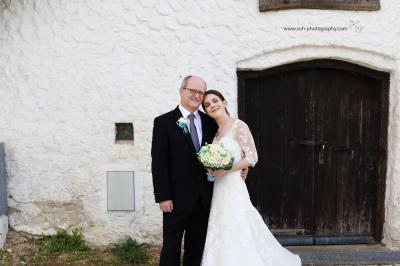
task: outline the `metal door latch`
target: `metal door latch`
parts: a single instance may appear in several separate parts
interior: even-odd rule
[[[319,152],[319,157],[318,155],[319,163],[320,165],[324,164],[324,157],[325,145],[323,144]]]

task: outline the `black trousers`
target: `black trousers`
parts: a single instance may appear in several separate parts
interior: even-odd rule
[[[174,211],[170,213],[163,213],[163,245],[160,258],[160,266],[180,266],[181,248],[182,238],[184,234],[184,245],[183,266],[199,266],[201,262],[206,236],[208,223],[209,211],[203,207],[199,200],[197,205],[192,211],[178,212]]]

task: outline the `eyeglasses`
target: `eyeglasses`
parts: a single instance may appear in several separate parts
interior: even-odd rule
[[[192,94],[190,95],[196,96],[197,94],[201,97],[204,97],[205,94],[206,93],[195,89],[189,88],[182,88],[187,90]]]

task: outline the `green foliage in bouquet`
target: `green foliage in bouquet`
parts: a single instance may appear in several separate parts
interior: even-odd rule
[[[199,160],[206,168],[219,169],[223,169],[228,170],[232,168],[234,159],[230,153],[226,150],[222,144],[205,144],[207,145],[201,147],[200,151],[196,154]]]

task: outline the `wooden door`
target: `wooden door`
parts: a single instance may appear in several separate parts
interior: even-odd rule
[[[382,233],[384,185],[386,168],[386,158],[388,91],[389,78],[387,73],[375,71],[356,65],[334,60],[315,60],[282,66],[267,70],[254,72],[244,71],[238,72],[239,96],[239,117],[248,123],[254,136],[259,154],[259,161],[247,180],[249,191],[253,202],[272,231],[286,244],[319,244],[368,243],[380,241]]]

